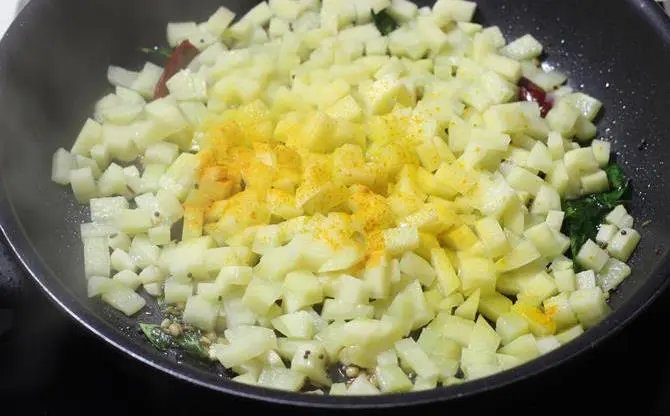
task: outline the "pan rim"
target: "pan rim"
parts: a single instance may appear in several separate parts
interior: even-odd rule
[[[197,374],[193,371],[185,371],[175,362],[163,356],[156,358],[141,354],[136,343],[84,306],[64,283],[52,277],[53,273],[42,263],[17,218],[2,175],[0,175],[0,234],[24,272],[32,279],[54,304],[79,324],[118,350],[143,364],[192,384],[226,394],[273,404],[280,404],[314,408],[351,409],[403,407],[439,402],[446,402],[473,396],[518,382],[557,367],[592,349],[627,326],[652,304],[670,283],[666,276],[670,261],[667,255],[661,261],[657,269],[647,276],[647,280],[632,297],[619,307],[605,320],[578,339],[536,359],[514,368],[485,378],[453,386],[444,387],[425,391],[367,397],[318,396],[278,391],[243,384],[220,378],[214,374]],[[665,41],[670,45],[670,25],[667,17],[653,0],[626,0],[634,4]],[[23,9],[4,37],[11,38],[19,21],[35,13],[45,1],[33,0]]]

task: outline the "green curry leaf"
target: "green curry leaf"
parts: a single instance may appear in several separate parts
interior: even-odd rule
[[[171,336],[166,333],[157,325],[143,323],[139,323],[140,328],[149,341],[159,350],[166,350],[172,348],[174,344]]]
[[[187,330],[179,337],[176,340],[178,347],[187,354],[195,357],[202,358],[206,358],[208,355],[207,350],[203,346],[200,340],[202,336],[199,330]]]
[[[140,51],[144,52],[146,54],[153,55],[151,54],[156,54],[166,58],[170,58],[173,52],[173,50],[169,48],[154,46],[155,47],[147,48],[140,48]]]
[[[588,195],[578,199],[563,201],[563,208],[565,215],[563,226],[563,232],[569,236],[571,241],[571,253],[574,260],[582,245],[589,239],[595,239],[598,229],[607,213],[619,205],[625,203],[625,198],[630,188],[629,182],[619,164],[610,164],[605,169],[610,186],[610,191]]]
[[[202,335],[198,329],[191,328],[183,330],[179,336],[173,336],[165,332],[159,325],[143,323],[139,324],[141,330],[154,347],[163,351],[171,349],[175,349],[180,350],[189,355],[199,358],[205,358],[208,356],[207,351],[203,346],[200,340]]]
[[[372,9],[371,12],[372,19],[379,32],[384,36],[385,36],[397,29],[399,26],[397,22],[393,18],[386,10],[387,9],[383,9],[376,13]]]

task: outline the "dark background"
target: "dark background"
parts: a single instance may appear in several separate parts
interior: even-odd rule
[[[280,407],[256,403],[212,392],[180,381],[134,360],[105,344],[59,310],[18,268],[0,239],[0,415],[158,414],[167,415],[191,415],[224,414],[233,411],[277,411]],[[410,410],[448,415],[509,414],[584,414],[588,412],[595,415],[618,414],[627,406],[633,406],[635,415],[670,415],[670,351],[667,334],[670,314],[670,292],[667,292],[630,325],[582,357],[554,370],[504,389],[456,402],[439,404]],[[409,409],[396,409],[391,413],[409,413]],[[295,414],[318,413],[291,409]]]

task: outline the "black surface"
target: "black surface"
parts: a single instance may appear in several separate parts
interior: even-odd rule
[[[604,100],[605,112],[599,123],[600,135],[612,141],[617,154],[635,180],[636,194],[632,210],[638,221],[653,220],[642,232],[643,239],[633,262],[635,272],[613,299],[617,312],[577,341],[517,369],[485,379],[440,391],[378,399],[392,405],[418,401],[453,398],[469,392],[486,390],[542,371],[581,352],[581,360],[568,362],[541,375],[550,384],[540,384],[539,376],[464,403],[516,400],[513,407],[551,406],[570,397],[592,398],[600,407],[637,395],[641,407],[653,407],[665,359],[663,338],[634,325],[607,343],[614,349],[608,357],[596,343],[619,328],[666,282],[670,219],[667,207],[670,184],[657,178],[667,171],[663,164],[670,159],[670,149],[665,143],[670,120],[662,114],[670,103],[670,85],[664,81],[670,72],[670,35],[666,19],[651,1],[517,0],[513,2],[482,0],[480,17],[488,24],[499,24],[509,39],[530,31],[545,44],[551,62],[569,74],[571,83]],[[204,19],[222,2],[240,8],[253,2],[158,0],[130,1],[34,0],[24,11],[0,47],[0,178],[6,193],[0,190],[0,223],[34,275],[68,311],[95,332],[135,356],[165,370],[218,389],[280,400],[295,400],[297,396],[236,385],[191,363],[179,363],[150,349],[131,328],[134,322],[85,299],[77,225],[85,211],[75,206],[69,193],[48,182],[51,153],[59,146],[69,146],[95,100],[103,94],[106,65],[138,66],[143,56],[132,51],[163,39],[165,22],[178,19]],[[38,388],[29,384],[39,382],[55,400],[75,400],[98,393],[115,403],[116,397],[101,384],[109,380],[123,393],[121,401],[156,402],[155,392],[171,404],[186,385],[131,359],[59,319],[59,314],[47,307],[40,315],[37,301],[30,297],[23,299],[16,314],[19,330],[7,345],[14,349],[0,357],[12,365],[2,382],[17,383],[26,375],[28,393]],[[651,320],[658,332],[665,330],[661,313]],[[330,403],[363,403],[359,400],[337,398]],[[301,396],[301,400],[319,401],[317,396]],[[641,139],[647,142],[646,150],[637,150]],[[651,379],[654,387],[641,388]],[[586,372],[587,361],[596,363]],[[42,375],[36,380],[30,369]],[[227,396],[215,395],[215,402]],[[32,289],[24,288],[27,297]]]

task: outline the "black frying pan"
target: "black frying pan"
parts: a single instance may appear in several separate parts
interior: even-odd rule
[[[530,32],[545,45],[549,62],[568,74],[570,83],[603,100],[606,109],[598,124],[600,135],[612,141],[617,157],[634,181],[636,195],[631,209],[639,224],[647,220],[653,221],[641,230],[643,238],[632,261],[633,273],[610,300],[615,312],[578,339],[527,364],[482,380],[425,392],[364,398],[327,397],[279,392],[234,383],[219,374],[220,369],[155,351],[135,330],[134,322],[86,297],[78,225],[87,214],[65,189],[50,183],[51,154],[60,146],[69,147],[95,102],[109,88],[105,77],[107,65],[139,66],[146,57],[137,48],[164,41],[167,21],[204,19],[222,3],[239,13],[248,10],[256,1],[198,0],[31,0],[0,44],[0,227],[22,264],[50,297],[79,322],[100,337],[139,360],[185,380],[225,393],[273,402],[332,407],[395,406],[450,400],[500,387],[539,373],[591,349],[642,311],[665,287],[670,264],[667,248],[670,244],[670,183],[664,176],[670,166],[670,146],[667,142],[670,129],[670,81],[670,25],[660,9],[651,0],[561,0],[480,0],[476,21],[499,25],[508,39]]]

